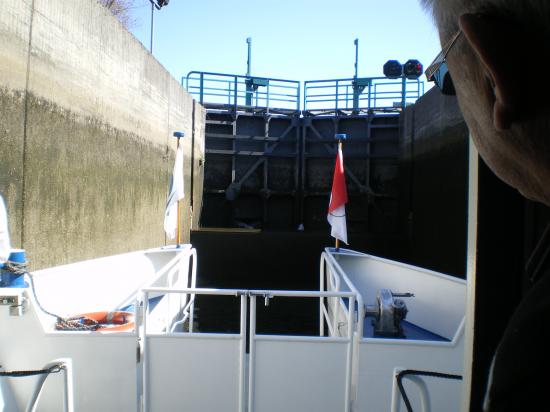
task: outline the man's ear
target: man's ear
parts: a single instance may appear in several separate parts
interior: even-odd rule
[[[524,104],[521,87],[522,81],[522,70],[518,67],[525,63],[524,57],[529,44],[528,39],[523,38],[522,31],[510,26],[508,20],[502,20],[497,17],[474,14],[465,14],[459,17],[459,24],[469,45],[476,53],[482,65],[485,74],[493,89],[494,98],[493,109],[493,124],[497,130],[504,130],[509,128],[513,122],[522,119],[522,103]]]

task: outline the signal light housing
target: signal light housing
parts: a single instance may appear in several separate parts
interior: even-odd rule
[[[418,60],[414,59],[409,59],[403,66],[403,74],[407,79],[411,79],[415,80],[419,78],[423,73],[423,66]]]
[[[385,76],[391,79],[396,79],[402,76],[403,72],[403,67],[398,60],[389,60],[384,64],[383,68],[383,72]]]

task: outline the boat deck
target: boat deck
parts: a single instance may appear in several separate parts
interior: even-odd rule
[[[366,338],[389,339],[401,339],[412,340],[427,341],[450,342],[450,340],[446,338],[418,326],[412,323],[407,321],[403,321],[402,324],[403,330],[405,337],[401,338],[378,336],[374,336],[374,327],[372,323],[373,319],[372,317],[366,317],[364,321],[363,337]]]

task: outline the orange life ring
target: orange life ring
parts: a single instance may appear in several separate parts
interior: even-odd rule
[[[114,311],[112,312],[104,311],[102,312],[95,312],[87,313],[71,317],[72,319],[76,319],[80,318],[84,324],[91,325],[95,323],[100,326],[94,331],[108,332],[123,331],[130,331],[134,329],[134,312]]]

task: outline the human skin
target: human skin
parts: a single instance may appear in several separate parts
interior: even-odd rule
[[[538,118],[548,116],[548,110],[536,101],[537,95],[523,89],[530,87],[522,69],[518,71],[518,64],[525,61],[527,39],[517,35],[518,31],[525,37],[527,33],[510,29],[508,22],[473,14],[464,14],[459,18],[458,23],[464,34],[458,44],[447,56],[447,61],[455,86],[460,107],[470,130],[473,141],[481,156],[497,176],[528,198],[550,205],[550,130],[547,123]],[[440,30],[440,37],[443,45],[448,40],[449,30]]]

